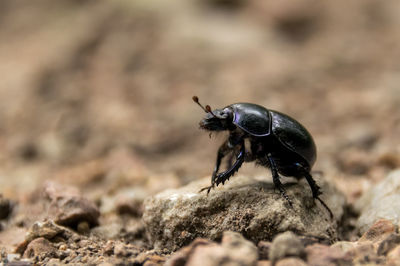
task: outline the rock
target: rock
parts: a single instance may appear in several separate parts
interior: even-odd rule
[[[351,249],[346,252],[346,256],[352,258],[352,263],[356,265],[366,264],[371,265],[382,265],[384,261],[384,258],[377,255],[376,250],[373,243],[370,241],[366,241],[358,243],[353,249]]]
[[[381,241],[396,231],[396,227],[391,221],[383,219],[381,219],[374,223],[362,236],[359,240],[359,242],[368,241],[370,241],[374,243],[377,243]]]
[[[238,233],[228,231],[223,233],[221,244],[218,244],[209,240],[199,238],[195,240],[188,246],[182,248],[171,256],[165,265],[168,266],[181,266],[188,265],[186,266],[207,265],[220,265],[223,263],[227,265],[255,265],[257,261],[258,257],[257,249],[254,244],[244,238]]]
[[[166,262],[166,266],[182,266],[186,265],[186,263],[190,255],[193,254],[194,250],[199,246],[204,245],[208,245],[214,242],[211,241],[206,239],[200,238],[196,238],[191,244],[187,246],[182,248],[173,254],[170,259]]]
[[[135,189],[130,189],[128,190],[122,190],[124,191],[118,193],[116,197],[116,202],[115,207],[118,214],[123,215],[121,214],[126,214],[130,215],[134,217],[141,217],[143,213],[143,202],[145,198],[145,193],[143,193],[143,191]]]
[[[90,226],[88,222],[86,221],[82,221],[78,223],[77,228],[78,233],[83,234],[87,234],[90,230]]]
[[[277,192],[272,183],[243,176],[236,176],[224,186],[218,187],[209,193],[199,193],[200,188],[207,186],[210,182],[208,178],[190,184],[179,189],[167,190],[148,199],[144,202],[145,208],[143,218],[149,238],[156,249],[167,248],[171,250],[175,250],[198,237],[203,237],[213,240],[220,239],[223,231],[234,231],[242,233],[245,237],[256,243],[262,240],[270,240],[278,233],[288,231],[294,231],[300,234],[309,235],[324,239],[333,239],[337,237],[335,222],[331,220],[328,212],[320,203],[313,200],[310,189],[306,181],[302,180],[295,184],[285,184],[286,192],[293,202],[293,209],[289,206],[283,197]],[[337,220],[343,215],[343,206],[345,202],[344,196],[333,187],[322,180],[317,180],[324,193],[322,197],[331,208]]]
[[[117,257],[125,257],[136,256],[140,253],[140,249],[137,247],[131,244],[127,244],[120,242],[116,243],[115,242],[113,254],[114,253]]]
[[[44,238],[50,240],[59,235],[63,235],[65,237],[70,237],[73,233],[68,231],[67,229],[62,227],[55,224],[51,221],[47,221],[43,222],[35,222],[27,233],[25,237],[25,240],[16,247],[16,252],[20,254],[24,253],[29,243],[35,239],[40,238]]]
[[[307,265],[302,259],[298,258],[284,258],[280,260],[274,265],[277,266],[307,266]]]
[[[53,246],[51,242],[46,239],[42,237],[40,237],[30,242],[25,251],[23,256],[26,258],[30,258],[41,255],[42,256],[51,257],[56,256],[57,253],[57,249]]]
[[[400,245],[400,235],[392,233],[381,242],[378,248],[377,253],[379,256],[382,255],[387,255],[387,253],[388,253],[397,246]]]
[[[92,229],[91,231],[92,235],[94,235],[100,238],[105,239],[116,239],[120,234],[120,233],[123,229],[123,227],[121,223],[113,222],[114,223],[102,224]]]
[[[257,266],[270,266],[273,264],[268,260],[260,260],[257,262]]]
[[[6,219],[10,214],[12,210],[12,205],[11,201],[5,198],[0,194],[0,220],[2,219]]]
[[[270,242],[264,241],[260,241],[257,246],[259,251],[259,259],[262,260],[268,260],[269,258],[269,253],[272,243]]]
[[[386,261],[386,265],[391,266],[395,266],[400,265],[400,245],[399,245],[396,247],[387,254]]]
[[[333,265],[351,265],[352,258],[338,248],[331,247],[324,245],[319,244],[315,244],[310,246],[306,247],[307,257],[307,263],[310,265]]]
[[[361,214],[357,222],[357,227],[360,233],[365,233],[378,219],[386,219],[391,221],[395,224],[399,224],[400,202],[400,170],[394,170],[386,178],[364,194],[356,203],[355,206],[356,210]]]
[[[239,233],[231,232],[224,232],[221,244],[212,243],[208,245],[198,245],[195,249],[192,255],[188,258],[186,266],[200,266],[205,265],[216,266],[224,264],[227,265],[255,265],[257,261],[258,257],[258,252],[256,246],[251,242],[243,238]]]
[[[133,265],[153,266],[158,265],[164,265],[166,260],[164,256],[160,256],[160,255],[155,253],[154,250],[153,251],[149,251],[140,253],[134,260]]]
[[[350,250],[356,246],[357,244],[356,242],[344,241],[339,241],[335,243],[330,247],[332,248],[339,249],[344,252],[346,252]]]
[[[305,258],[305,250],[303,245],[297,236],[289,231],[284,233],[277,235],[274,239],[270,248],[269,254],[269,258],[274,265],[278,260],[288,257],[296,257]]]
[[[62,186],[55,183],[49,182],[45,184],[44,192],[44,196],[48,201],[48,210],[49,218],[53,219],[58,224],[75,228],[82,222],[86,222],[93,226],[99,225],[98,219],[101,214],[95,204],[82,196],[73,188]]]
[[[62,234],[67,232],[68,231],[64,228],[55,224],[51,221],[46,221],[44,222],[37,222],[33,224],[28,233],[26,239],[30,241],[36,238],[42,237],[47,239],[51,239],[58,235]]]

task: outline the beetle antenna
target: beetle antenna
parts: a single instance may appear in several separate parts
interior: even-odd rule
[[[203,105],[201,105],[197,96],[193,96],[192,98],[194,102],[198,104],[206,113],[210,113],[211,114],[215,117],[216,117],[215,115],[212,111],[210,106],[208,105],[207,104],[205,108]]]

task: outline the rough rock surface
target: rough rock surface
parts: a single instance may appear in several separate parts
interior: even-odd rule
[[[369,228],[379,219],[386,219],[391,221],[395,224],[399,224],[400,220],[399,214],[400,212],[400,170],[397,170],[390,173],[386,178],[363,195],[356,203],[355,207],[360,214],[361,214],[357,222],[357,226],[360,233],[364,233]]]
[[[245,237],[256,243],[261,240],[270,240],[279,233],[290,230],[301,235],[308,235],[326,239],[336,239],[336,222],[331,219],[326,209],[312,199],[310,188],[304,179],[297,183],[290,183],[284,184],[288,195],[293,202],[293,209],[289,206],[282,196],[274,189],[273,183],[243,176],[236,176],[224,186],[216,188],[207,197],[207,193],[199,193],[199,190],[209,184],[209,178],[190,184],[180,189],[168,190],[146,200],[143,218],[149,237],[156,249],[168,248],[173,251],[199,237],[203,237],[214,240],[220,239],[224,231],[234,231],[242,233]],[[324,193],[322,197],[333,212],[336,219],[340,219],[343,212],[344,197],[329,184],[317,179]]]

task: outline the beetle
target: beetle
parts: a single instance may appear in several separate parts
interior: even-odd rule
[[[237,172],[244,162],[255,162],[271,170],[274,185],[285,199],[292,207],[292,203],[285,190],[280,180],[280,175],[287,176],[291,176],[297,179],[305,178],[310,186],[313,198],[318,200],[328,210],[331,217],[333,217],[333,213],[323,200],[319,197],[322,193],[319,187],[311,175],[311,169],[315,162],[317,152],[315,143],[311,135],[304,126],[294,119],[287,115],[280,112],[268,109],[260,105],[249,103],[237,103],[229,105],[221,109],[211,110],[211,106],[202,107],[197,96],[193,96],[193,101],[199,105],[206,113],[205,118],[199,122],[200,128],[210,132],[215,132],[229,130],[229,136],[225,142],[218,148],[216,163],[211,177],[211,185],[202,189],[201,191],[207,190],[207,194],[216,186],[223,184],[232,176]],[[229,154],[228,161],[228,170],[219,172],[222,159]],[[245,144],[245,139],[250,142],[250,149],[246,151]],[[232,162],[235,156],[237,161]]]

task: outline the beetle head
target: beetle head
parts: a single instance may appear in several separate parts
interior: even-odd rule
[[[232,125],[232,110],[228,107],[227,107],[223,109],[216,109],[212,111],[209,105],[206,105],[205,109],[201,104],[200,104],[197,96],[193,96],[193,100],[207,113],[203,120],[201,120],[199,124],[201,129],[204,129],[210,131],[221,131],[230,129]]]

